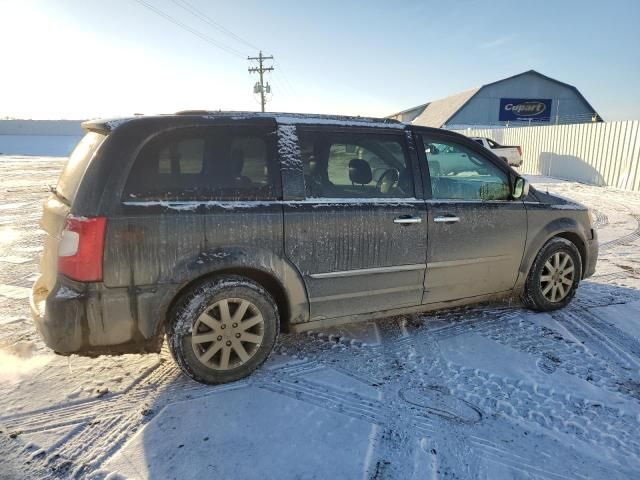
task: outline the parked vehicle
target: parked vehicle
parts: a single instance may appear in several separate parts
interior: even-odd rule
[[[450,131],[407,125],[389,120],[301,115],[188,112],[174,115],[84,122],[85,136],[71,155],[54,191],[45,202],[41,226],[46,232],[41,275],[32,289],[31,306],[36,325],[46,344],[58,353],[89,355],[159,351],[166,334],[171,352],[183,372],[200,382],[217,383],[236,380],[249,374],[268,357],[280,332],[295,332],[368,319],[518,297],[530,308],[543,311],[564,307],[573,297],[580,281],[594,273],[598,246],[587,208],[533,188],[501,159],[474,141]]]
[[[499,144],[491,139],[483,137],[472,137],[472,139],[494,153],[504,161],[510,165],[516,167],[520,167],[522,163],[522,148],[519,146],[504,146]]]

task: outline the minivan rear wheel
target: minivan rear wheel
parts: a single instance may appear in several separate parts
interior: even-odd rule
[[[536,311],[549,311],[561,308],[567,305],[575,295],[582,275],[582,264],[580,254],[575,244],[566,239],[557,237],[548,241],[542,248],[534,261],[525,284],[523,299],[526,306]]]
[[[275,344],[279,328],[279,317],[277,307],[271,295],[260,285],[246,278],[233,275],[224,275],[201,283],[190,289],[177,301],[168,326],[168,342],[170,350],[179,367],[186,375],[201,383],[216,384],[230,382],[247,376],[267,359]]]

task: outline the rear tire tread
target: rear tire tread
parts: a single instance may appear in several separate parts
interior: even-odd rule
[[[274,346],[279,332],[279,315],[277,305],[269,293],[259,284],[247,278],[236,275],[225,275],[202,281],[191,288],[178,299],[168,319],[167,335],[169,350],[176,363],[183,373],[200,383],[217,384],[235,381],[248,376],[266,360]],[[257,353],[244,364],[232,370],[216,370],[207,368],[197,360],[191,349],[191,330],[195,320],[215,298],[238,297],[251,296],[251,302],[258,303],[265,322],[265,329],[263,341]]]

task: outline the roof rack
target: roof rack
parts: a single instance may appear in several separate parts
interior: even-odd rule
[[[267,118],[310,119],[336,121],[369,122],[387,124],[403,123],[397,120],[388,118],[371,117],[321,114],[299,113],[275,112],[234,111],[230,111],[216,110],[212,111],[204,110],[185,110],[176,112],[175,115],[194,116],[200,116],[204,115],[211,116],[241,116],[245,118],[251,117],[262,118]]]

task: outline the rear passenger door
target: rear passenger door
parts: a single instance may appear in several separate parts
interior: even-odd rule
[[[411,136],[401,129],[364,129],[329,127],[283,126],[289,138],[297,138],[297,157],[302,163],[296,171],[291,171],[291,161],[283,168],[285,243],[285,254],[297,267],[303,276],[309,296],[311,320],[382,311],[400,307],[419,305],[422,298],[427,240],[426,229],[426,210],[417,173],[416,153]]]
[[[511,199],[508,171],[505,166],[496,164],[477,148],[460,141],[451,135],[427,133],[417,135],[417,140],[421,147],[421,160],[426,174],[427,204],[429,211],[429,239],[424,303],[433,303],[504,292],[513,288],[517,278],[526,240],[527,228],[526,210],[522,201]]]

